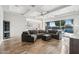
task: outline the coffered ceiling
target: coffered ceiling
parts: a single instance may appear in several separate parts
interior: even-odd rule
[[[77,8],[72,7],[74,6],[68,5],[4,5],[3,8],[5,12],[12,12],[20,14],[26,16],[24,17],[29,17],[29,18],[33,17],[37,17],[44,16],[46,17],[53,16],[51,17],[62,14],[66,12],[74,11],[75,10],[79,10],[79,6],[77,6]]]
[[[55,10],[66,7],[67,6],[61,5],[4,5],[3,7],[5,11],[11,11],[17,13],[23,14],[27,14],[28,12],[32,12],[31,14],[34,13],[33,14],[35,13],[35,14],[38,13],[38,14],[41,13],[39,14],[43,13],[44,14],[53,10],[55,11]],[[35,12],[33,13],[33,10]]]

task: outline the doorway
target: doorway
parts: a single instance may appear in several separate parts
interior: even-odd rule
[[[3,21],[3,39],[7,39],[10,38],[10,22],[8,21]]]

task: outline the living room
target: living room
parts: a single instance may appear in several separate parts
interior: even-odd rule
[[[62,54],[60,53],[68,54],[70,53],[69,48],[70,48],[69,45],[70,43],[69,39],[76,38],[74,39],[79,39],[78,37],[79,33],[79,28],[78,23],[79,25],[79,21],[78,18],[79,20],[78,14],[79,16],[79,6],[75,5],[77,6],[71,5],[5,5],[1,5],[0,8],[0,29],[1,27],[0,32],[0,42],[1,46],[0,53],[10,53],[14,54],[12,53],[21,54],[19,53],[27,54],[31,54],[29,53],[34,54]],[[72,54],[72,52],[74,53],[79,52],[77,51],[73,52],[74,51],[71,51]]]

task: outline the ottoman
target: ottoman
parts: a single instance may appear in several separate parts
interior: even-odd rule
[[[47,41],[51,39],[51,35],[47,34],[45,34],[42,36],[42,40]]]

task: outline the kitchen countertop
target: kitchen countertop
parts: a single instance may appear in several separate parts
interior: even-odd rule
[[[65,37],[72,38],[79,39],[79,34],[75,34],[69,33],[63,33],[62,35]]]
[[[61,51],[63,52],[60,53],[69,54],[69,50],[70,46],[69,43],[70,45],[70,38],[79,39],[79,34],[66,33],[63,33],[62,36],[62,47]]]

